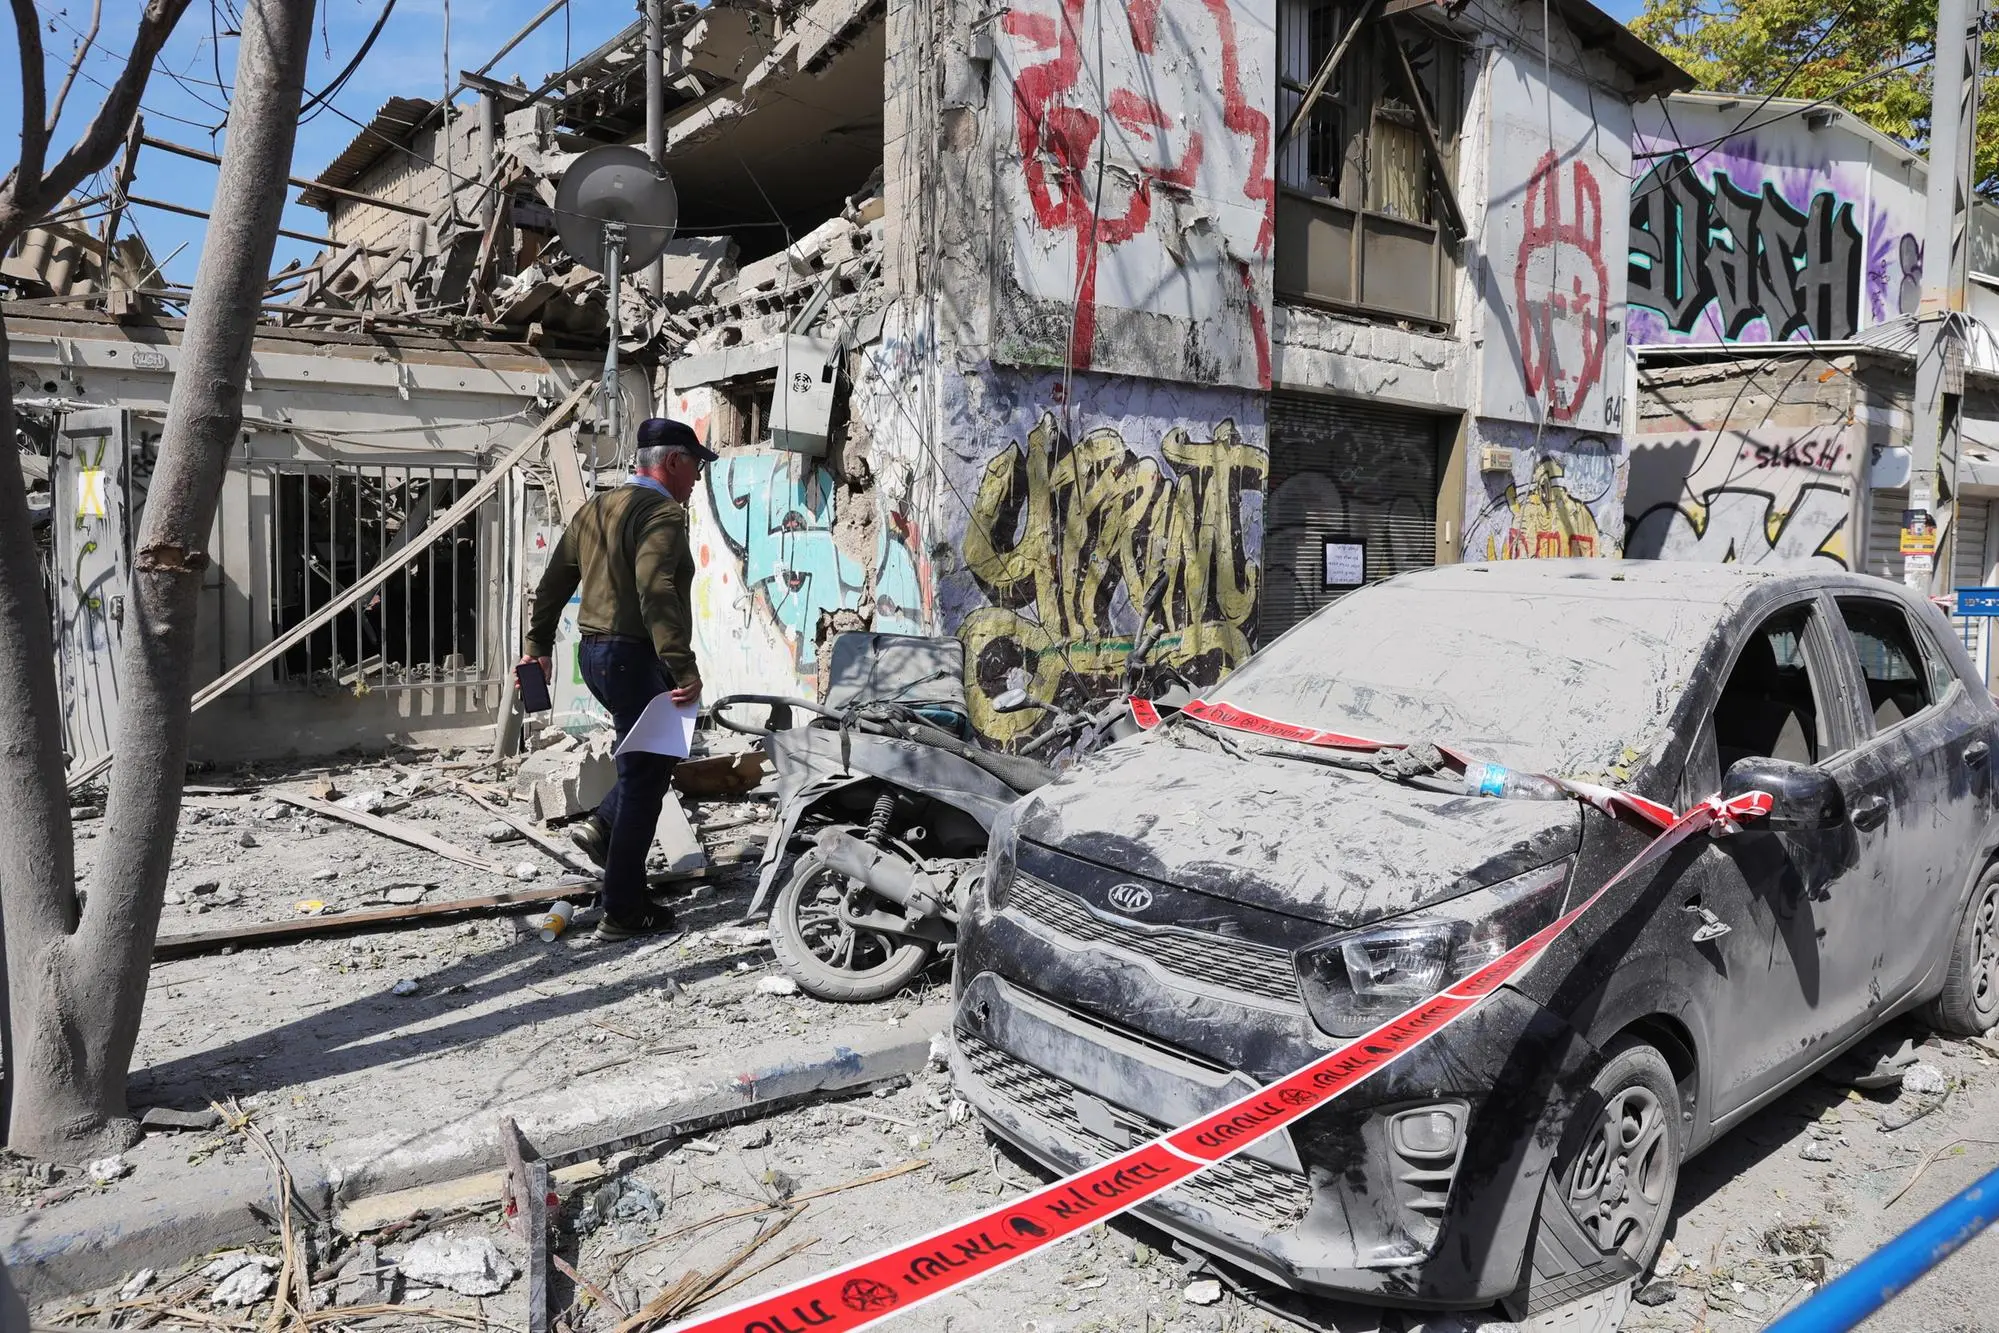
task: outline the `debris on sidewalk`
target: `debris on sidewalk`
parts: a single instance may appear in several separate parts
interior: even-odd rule
[[[407,1282],[440,1287],[466,1296],[489,1296],[501,1292],[520,1272],[486,1236],[430,1233],[413,1242],[397,1263]]]

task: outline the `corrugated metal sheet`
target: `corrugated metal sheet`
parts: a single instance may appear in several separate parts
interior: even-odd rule
[[[403,145],[434,109],[435,103],[427,99],[392,97],[381,106],[370,121],[315,179],[316,183],[341,188],[351,186],[367,168],[385,153]],[[307,186],[300,194],[298,202],[330,211],[335,199],[331,196]]]

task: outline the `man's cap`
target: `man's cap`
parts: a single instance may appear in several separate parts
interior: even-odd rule
[[[664,418],[652,418],[644,421],[638,426],[637,443],[639,448],[672,447],[684,450],[705,463],[716,461],[720,455],[703,444],[692,428],[684,423]]]

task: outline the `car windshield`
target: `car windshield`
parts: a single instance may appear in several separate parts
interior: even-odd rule
[[[1253,657],[1206,696],[1273,719],[1389,742],[1431,741],[1523,771],[1616,782],[1653,751],[1723,609],[1714,603],[1636,588],[1543,594],[1429,586],[1414,579],[1364,588],[1323,609]]]

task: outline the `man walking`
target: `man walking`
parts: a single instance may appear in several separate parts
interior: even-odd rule
[[[684,423],[654,418],[640,424],[635,471],[627,485],[599,494],[579,509],[565,530],[536,590],[523,661],[538,659],[550,680],[553,637],[563,608],[581,584],[579,667],[586,686],[612,717],[620,744],[649,704],[663,692],[682,705],[698,702],[702,686],[692,646],[691,586],[695,567],[689,546],[686,504],[705,465],[717,458]],[[646,861],[677,758],[634,751],[617,756],[617,783],[592,815],[571,829],[573,840],[604,869],[599,939],[617,941],[666,929],[673,914],[646,897]]]

